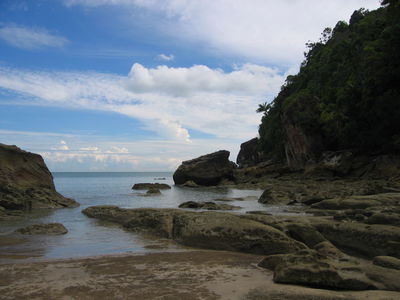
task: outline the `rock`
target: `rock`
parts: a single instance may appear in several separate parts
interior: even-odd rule
[[[240,149],[240,150],[237,157],[236,162],[240,168],[246,168],[251,166],[255,166],[263,160],[263,156],[262,152],[258,150],[258,144],[259,140],[258,138],[254,138],[241,144]]]
[[[375,213],[374,213],[365,220],[365,223],[372,224],[380,224],[387,225],[400,226],[400,215],[399,213],[385,212],[377,212]]]
[[[259,198],[258,201],[258,202],[266,204],[274,204],[278,202],[273,198],[271,189],[266,189]]]
[[[260,267],[274,271],[275,267],[283,261],[283,258],[287,255],[285,254],[277,254],[273,255],[270,255],[261,260],[258,264],[259,268]]]
[[[246,211],[246,214],[252,214],[261,215],[272,216],[272,214],[265,211]]]
[[[45,224],[35,224],[16,230],[17,233],[28,235],[39,235],[37,234],[44,235],[62,235],[67,233],[68,231],[64,226],[63,224],[59,223],[49,223]]]
[[[313,208],[320,209],[362,209],[379,206],[398,205],[400,202],[400,193],[380,193],[382,194],[364,195],[358,195],[347,197],[343,199],[340,198],[324,200],[310,206]]]
[[[137,183],[133,185],[132,189],[139,190],[144,190],[155,189],[159,190],[166,189],[171,189],[171,188],[168,184],[158,183]]]
[[[399,270],[400,270],[400,259],[394,257],[388,256],[378,256],[373,258],[373,264],[383,267],[388,268]]]
[[[229,156],[229,151],[221,150],[220,151],[205,155],[192,160],[184,161],[178,168],[173,175],[173,177],[175,184],[183,184],[190,180],[196,183],[197,185],[212,186],[218,185],[223,179],[233,180],[233,171],[235,167],[234,163],[233,163],[228,160]]]
[[[150,188],[146,193],[146,195],[161,195],[161,193],[159,189],[154,188]]]
[[[319,253],[325,256],[333,258],[341,258],[345,257],[345,254],[342,252],[330,242],[326,240],[315,245],[314,245],[313,249],[317,251]]]
[[[232,210],[239,209],[242,207],[225,204],[219,204],[212,202],[201,202],[189,201],[183,203],[179,205],[179,208],[187,208],[196,209],[215,210]]]
[[[199,185],[194,182],[195,181],[189,180],[187,181],[180,186],[186,187],[190,187],[192,188],[199,187]]]
[[[8,210],[28,210],[36,208],[51,208],[74,207],[79,206],[79,203],[71,199],[64,197],[55,190],[52,176],[45,164],[43,159],[40,155],[24,151],[17,147],[0,144],[0,205]]]
[[[150,233],[159,236],[170,238],[184,245],[210,249],[235,251],[269,255],[274,254],[291,253],[307,247],[303,244],[294,240],[287,236],[282,232],[270,226],[232,214],[219,212],[192,212],[176,209],[123,209],[113,206],[88,207],[82,212],[88,216],[114,222],[121,224],[129,230]]]
[[[318,218],[312,219],[310,219],[312,225],[328,240],[341,249],[350,251],[367,257],[384,256],[394,256],[400,258],[400,231],[398,227],[377,224],[371,225],[354,222],[335,222],[335,221]]]
[[[306,223],[302,223],[298,222],[300,223],[289,223],[285,226],[287,231],[287,234],[294,239],[302,242],[311,248],[320,243],[326,241],[326,240],[323,235],[317,231],[314,227]]]
[[[282,257],[280,263],[278,263],[274,269],[274,281],[278,283],[297,284],[305,285],[320,288],[336,289],[357,290],[377,289],[379,285],[366,276],[364,272],[358,268],[357,262],[343,262],[329,258],[314,251],[310,250],[304,250],[294,254],[289,254]]]

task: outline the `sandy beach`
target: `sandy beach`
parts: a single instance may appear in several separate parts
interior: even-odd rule
[[[289,285],[280,285],[272,282],[272,272],[256,267],[262,256],[220,251],[210,251],[202,250],[196,251],[134,255],[104,256],[78,259],[56,260],[43,262],[8,264],[0,264],[0,289],[1,299],[161,299],[294,299],[399,299],[400,294],[395,292],[381,291],[351,292],[330,291]]]

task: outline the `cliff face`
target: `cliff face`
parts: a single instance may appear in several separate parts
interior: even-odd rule
[[[51,173],[46,166],[43,159],[40,155],[24,151],[15,146],[0,144],[0,204],[1,210],[28,210],[32,208],[50,208],[73,207],[80,205],[75,201],[63,196],[56,191]]]
[[[400,84],[400,25],[400,6],[397,1],[388,1],[389,6],[384,6],[373,12],[361,9],[354,12],[348,23],[341,21],[332,29],[325,29],[319,42],[307,44],[308,49],[298,74],[288,76],[279,93],[272,103],[260,105],[258,111],[264,113],[259,130],[260,140],[259,144],[267,160],[278,157],[281,161],[285,159],[289,167],[295,170],[304,169],[308,163],[318,162],[326,151],[341,152],[350,150],[358,155],[376,156],[400,153]]]

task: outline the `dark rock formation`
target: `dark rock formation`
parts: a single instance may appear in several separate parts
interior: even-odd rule
[[[187,208],[196,209],[215,210],[232,210],[239,209],[242,207],[225,204],[218,204],[214,202],[201,202],[189,201],[183,203],[179,205],[179,208]]]
[[[387,268],[393,269],[400,270],[400,259],[394,257],[388,256],[376,256],[378,257],[374,257],[373,262],[376,265],[381,266]]]
[[[164,237],[170,238],[182,244],[190,246],[212,249],[236,251],[252,253],[265,254],[291,253],[300,249],[307,248],[304,244],[292,239],[279,230],[267,225],[248,219],[244,219],[239,216],[227,213],[207,212],[192,212],[175,209],[123,209],[113,206],[100,206],[86,208],[83,213],[90,217],[106,220],[122,224],[125,228],[135,231],[142,231]]]
[[[173,175],[174,182],[179,185],[191,181],[199,185],[210,186],[216,186],[224,180],[233,180],[233,171],[235,167],[234,163],[229,161],[229,151],[221,150],[220,151],[205,155],[192,160],[184,161],[178,168]]]
[[[52,176],[45,164],[43,159],[40,155],[24,151],[17,147],[0,144],[0,206],[8,210],[28,210],[34,208],[51,208],[74,207],[79,205],[76,201],[62,196],[55,189]]]
[[[64,227],[64,225],[60,223],[49,223],[45,224],[35,224],[16,230],[17,233],[28,235],[35,235],[39,234],[50,235],[60,235],[65,234],[69,231]]]
[[[259,140],[258,138],[254,138],[241,144],[240,149],[240,150],[237,157],[236,162],[238,164],[239,168],[245,168],[256,165],[262,161],[263,161],[263,157],[262,153],[258,150],[258,144]]]
[[[321,288],[355,290],[380,289],[400,291],[400,284],[397,279],[400,275],[400,271],[386,269],[371,265],[361,263],[357,260],[349,259],[334,259],[321,254],[313,250],[302,250],[297,253],[283,255],[272,264],[272,259],[261,264],[271,268],[274,263],[274,281],[280,283],[298,284]]]
[[[133,185],[132,189],[139,190],[159,189],[157,190],[165,189],[171,189],[171,188],[168,184],[158,183],[137,183]]]
[[[161,193],[159,189],[154,188],[150,188],[146,193],[148,195],[161,195]]]

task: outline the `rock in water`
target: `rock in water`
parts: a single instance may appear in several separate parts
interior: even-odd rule
[[[209,249],[236,251],[267,255],[283,253],[292,253],[307,247],[302,243],[294,240],[281,231],[270,226],[232,214],[217,212],[193,212],[177,209],[151,209],[147,208],[137,209],[124,209],[113,206],[99,206],[86,208],[83,212],[87,216],[120,224],[129,230],[148,233],[163,237],[170,238],[184,245]]]
[[[171,189],[171,188],[168,184],[158,183],[137,183],[133,185],[132,189],[137,190],[142,190],[159,189],[157,190],[164,189]]]
[[[239,209],[242,207],[225,204],[218,204],[214,202],[202,202],[188,201],[179,205],[179,208],[201,209],[210,210],[232,210]]]
[[[64,227],[64,225],[60,223],[49,223],[45,224],[34,224],[17,230],[15,231],[22,234],[31,235],[41,234],[52,235],[60,235],[65,234],[69,231]]]
[[[198,185],[209,186],[214,186],[219,184],[223,179],[233,180],[233,171],[235,168],[235,164],[228,160],[230,152],[225,150],[221,150],[216,152],[199,157],[191,160],[185,161],[180,165],[173,175],[174,183],[180,185],[185,183],[188,181],[192,181]]]
[[[4,207],[7,210],[24,210],[34,208],[51,208],[74,207],[79,206],[79,203],[71,199],[65,197],[58,193],[55,189],[52,176],[45,164],[43,159],[40,155],[24,151],[15,146],[0,144],[0,207]]]
[[[146,193],[146,195],[161,195],[161,193],[159,189],[154,188],[150,188]]]

